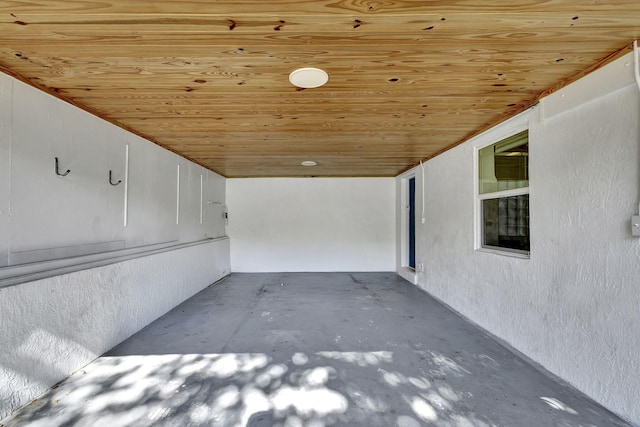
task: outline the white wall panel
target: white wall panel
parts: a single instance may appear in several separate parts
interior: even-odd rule
[[[0,117],[2,130],[0,170],[4,177],[0,185],[0,266],[16,266],[45,261],[134,248],[147,248],[225,236],[224,210],[225,179],[162,148],[60,100],[5,75],[0,75],[0,101],[3,106]],[[65,176],[56,176],[54,160],[59,158],[59,173],[71,172]],[[6,270],[0,276],[7,278]]]
[[[64,248],[56,257],[99,251],[100,244],[107,244],[110,249],[123,248],[122,236],[114,233],[109,202],[111,193],[122,193],[121,189],[110,186],[107,181],[109,164],[114,162],[116,147],[110,137],[113,127],[104,122],[52,97],[46,96],[17,81],[14,85],[13,105],[11,181],[12,185],[11,254],[15,256],[19,263],[32,262],[47,258],[52,248]],[[55,174],[54,157],[59,157],[59,168],[61,172],[72,170],[64,178]],[[93,245],[94,249],[72,248],[80,245]]]
[[[395,183],[393,178],[266,178],[262,179],[227,179],[227,197],[229,212],[228,233],[232,240],[231,248],[232,272],[310,271],[393,271],[395,264]]]
[[[177,173],[178,159],[174,154],[135,135],[128,134],[129,150],[128,212],[128,223],[125,234],[127,247],[143,246],[161,243],[174,242],[179,239],[178,227],[176,220]]]
[[[201,167],[183,159],[179,161],[180,167],[180,196],[179,219],[179,225],[181,232],[181,237],[188,240],[198,240],[206,237],[202,231],[200,225],[200,176],[203,171]]]

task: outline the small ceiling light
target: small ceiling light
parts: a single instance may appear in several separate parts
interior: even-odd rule
[[[304,161],[300,163],[302,164],[300,165],[308,167],[316,166],[317,164],[317,162],[313,161]]]
[[[323,70],[316,68],[301,68],[293,71],[289,76],[289,80],[292,85],[302,88],[314,88],[322,86],[328,82],[329,78],[328,74]]]

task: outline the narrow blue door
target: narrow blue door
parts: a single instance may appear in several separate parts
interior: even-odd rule
[[[415,178],[410,178],[409,181],[409,266],[415,269],[415,206]]]

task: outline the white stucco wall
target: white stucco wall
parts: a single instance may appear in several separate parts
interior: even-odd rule
[[[232,272],[320,271],[393,271],[395,267],[395,194],[393,178],[266,178],[262,179],[227,179],[227,201],[229,213],[227,232],[231,239],[231,254]]]
[[[418,285],[613,411],[640,425],[640,335],[637,330],[640,304],[640,239],[631,235],[630,219],[638,210],[640,187],[640,95],[637,87],[629,82],[624,87],[568,109],[556,104],[561,97],[552,99],[524,117],[530,121],[530,208],[531,259],[522,259],[474,250],[474,145],[491,140],[496,141],[511,124],[506,123],[425,163],[426,224],[417,223],[417,263],[424,263],[424,272],[418,272]],[[598,77],[581,81],[578,88],[567,87],[565,99],[571,99],[572,91],[596,88],[609,71],[605,68]],[[414,170],[417,177],[417,205],[422,204],[421,170]],[[555,112],[553,117],[545,117],[544,110]]]
[[[0,72],[0,344],[0,419],[37,396],[195,293],[230,273],[229,244],[224,224],[225,179],[154,144],[5,75]],[[62,171],[72,169],[66,177],[55,176],[54,157],[59,157]],[[110,169],[118,186],[108,182]]]
[[[229,273],[229,239],[222,238],[179,249],[108,265],[0,289],[0,335],[2,342],[0,363],[0,419],[45,391],[53,385],[79,369],[195,293]]]

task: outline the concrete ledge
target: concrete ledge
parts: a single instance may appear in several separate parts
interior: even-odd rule
[[[72,257],[9,267],[0,268],[0,288],[10,286],[41,279],[102,266],[137,258],[156,254],[167,251],[171,251],[191,246],[205,244],[221,240],[229,240],[228,236],[214,239],[206,239],[198,241],[178,244],[174,242],[169,242],[133,248],[104,252],[95,254]]]

